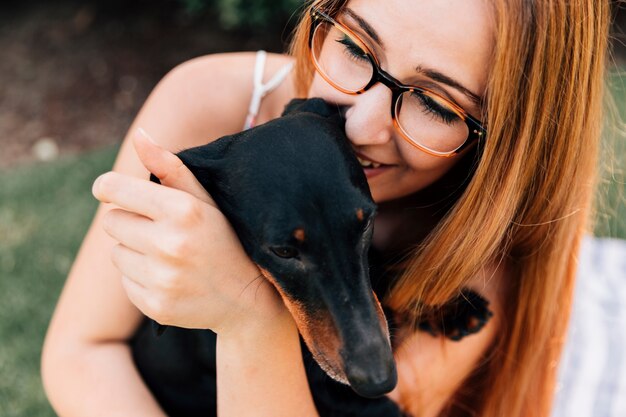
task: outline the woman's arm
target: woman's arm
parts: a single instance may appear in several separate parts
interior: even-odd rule
[[[60,416],[114,415],[155,416],[163,415],[135,369],[127,342],[134,333],[141,319],[141,314],[130,302],[122,286],[120,273],[112,263],[109,255],[117,242],[103,231],[102,220],[111,208],[111,204],[101,204],[73,265],[49,327],[42,355],[42,375],[45,389],[53,406]],[[209,139],[238,131],[244,119],[250,92],[243,89],[230,89],[229,86],[244,85],[243,80],[251,77],[254,57],[250,54],[230,54],[198,59],[185,64],[171,72],[157,87],[146,103],[133,125],[142,127],[158,136],[163,146],[174,151],[204,143]],[[125,138],[113,170],[131,177],[147,178],[148,172],[139,161],[128,138]],[[219,120],[219,124],[210,121]]]
[[[272,285],[261,276],[259,271],[245,254],[236,236],[226,221],[209,198],[203,208],[189,201],[183,207],[200,207],[194,209],[172,210],[173,215],[168,215],[169,204],[155,204],[155,201],[188,201],[192,193],[205,201],[205,192],[176,156],[151,143],[139,133],[135,138],[135,146],[142,161],[161,181],[166,187],[112,173],[105,174],[94,185],[94,194],[102,201],[113,202],[133,213],[118,210],[108,213],[104,229],[121,243],[114,248],[113,261],[123,274],[123,284],[130,299],[141,311],[161,323],[190,328],[209,328],[217,333],[217,363],[218,407],[221,416],[273,416],[288,415],[315,416],[316,412],[305,376],[297,330],[291,317]],[[164,235],[174,236],[178,249],[168,250],[168,243],[160,250],[154,250],[160,229]],[[133,225],[137,214],[150,218],[149,223],[142,220]],[[193,213],[189,222],[185,213]],[[203,238],[210,249],[203,248]],[[190,191],[185,196],[180,190]],[[129,230],[140,230],[137,235]],[[192,228],[183,233],[185,226]]]
[[[280,316],[276,317],[272,324],[265,326],[256,326],[245,331],[217,336],[217,381],[218,415],[222,417],[257,417],[261,416],[274,417],[314,417],[318,416],[305,375],[297,328],[290,314],[286,311]]]

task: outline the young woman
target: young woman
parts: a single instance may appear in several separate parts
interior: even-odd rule
[[[241,130],[245,120],[262,123],[278,117],[293,97],[320,97],[345,109],[346,133],[362,163],[378,210],[373,241],[388,284],[382,300],[395,322],[394,341],[399,383],[387,397],[410,416],[547,416],[550,412],[557,366],[567,324],[579,241],[589,227],[601,117],[601,100],[609,15],[608,1],[509,0],[427,1],[319,0],[304,13],[293,40],[290,56],[269,55],[262,79],[267,81],[293,61],[295,69],[264,98],[258,114],[247,114],[253,90],[254,53],[229,54],[198,58],[176,68],[158,85],[135,120],[112,171],[95,182],[93,193],[102,202],[72,269],[53,318],[44,348],[42,371],[47,395],[60,416],[111,415],[163,416],[159,394],[148,390],[129,347],[146,315],[161,323],[192,329],[210,329],[217,334],[217,408],[220,416],[316,416],[294,323],[271,285],[257,278],[260,272],[245,254],[227,221],[173,153]],[[438,323],[449,319],[476,299],[488,310],[484,327],[468,321],[470,333],[442,328]],[[149,171],[161,178],[162,186],[147,181]],[[150,133],[154,144],[138,128]]]

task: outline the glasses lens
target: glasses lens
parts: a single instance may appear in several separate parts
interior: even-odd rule
[[[449,105],[437,97],[415,91],[407,91],[400,96],[395,106],[397,121],[399,126],[405,135],[417,144],[435,153],[447,154],[456,150],[463,145],[469,135],[469,129],[463,118]]]
[[[312,52],[316,67],[326,80],[337,88],[353,92],[357,92],[366,86],[371,79],[374,71],[370,61],[365,52],[360,41],[326,21],[318,25],[313,35],[312,44]]]
[[[462,115],[445,100],[433,94],[414,90],[401,93],[395,104],[396,121],[400,129],[409,140],[435,154],[447,155],[455,151],[463,145],[469,136],[469,129]],[[372,79],[375,69],[366,52],[366,48],[362,41],[343,28],[323,19],[316,27],[312,37],[311,45],[313,61],[319,73],[334,87],[348,93],[357,93],[367,86]]]

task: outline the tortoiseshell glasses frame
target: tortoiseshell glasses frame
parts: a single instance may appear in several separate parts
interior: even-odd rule
[[[355,95],[364,93],[379,82],[388,87],[392,91],[391,110],[392,122],[402,138],[415,147],[431,155],[441,157],[450,157],[456,155],[477,141],[485,139],[487,131],[482,122],[472,116],[458,105],[429,88],[415,85],[405,85],[382,69],[376,57],[364,41],[352,30],[323,11],[315,7],[311,7],[310,11],[311,19],[311,24],[309,32],[309,50],[310,58],[321,77],[336,89],[346,94]],[[443,152],[435,150],[421,144],[411,137],[397,119],[402,105],[401,96],[406,93],[410,93],[418,95],[424,100],[435,103],[455,115],[467,125],[467,138],[454,150]],[[357,90],[350,90],[339,85],[328,76],[316,58],[314,50],[314,40],[316,29],[323,23],[329,23],[346,36],[357,43],[356,47],[363,52],[364,57],[360,55],[360,59],[368,59],[372,67],[371,79],[364,86]]]

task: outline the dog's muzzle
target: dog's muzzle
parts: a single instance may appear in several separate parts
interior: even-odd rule
[[[391,391],[397,383],[397,374],[389,337],[387,323],[380,305],[373,291],[352,291],[348,297],[334,292],[322,297],[322,303],[315,303],[316,307],[312,309],[311,304],[303,300],[296,300],[284,292],[271,274],[262,268],[263,273],[277,288],[291,313],[306,344],[318,364],[331,378],[348,385],[358,394],[365,397],[378,397]]]

